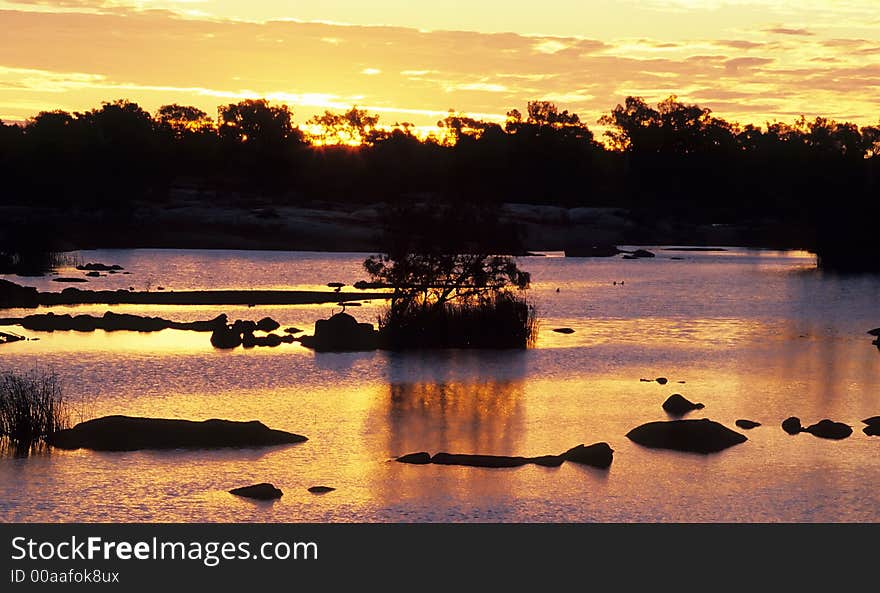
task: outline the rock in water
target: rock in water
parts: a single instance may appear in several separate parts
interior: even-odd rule
[[[238,496],[260,500],[274,500],[282,497],[283,492],[270,483],[262,483],[258,484],[236,488],[229,491],[230,493]]]
[[[397,458],[396,457],[396,461],[403,463],[414,464],[431,464],[431,455],[426,452],[418,452],[404,455]]]
[[[707,419],[698,420],[680,420],[652,422],[640,426],[628,432],[626,436],[638,444],[651,448],[658,448],[707,454],[721,451],[730,447],[747,441],[747,437],[729,429],[718,423]]]
[[[668,381],[668,379],[664,377],[659,377],[655,379],[657,383],[661,385],[665,385]]]
[[[255,327],[256,329],[267,333],[275,330],[279,328],[280,324],[276,321],[269,317],[265,317],[256,322]]]
[[[849,437],[852,433],[852,428],[845,424],[827,419],[824,419],[819,422],[808,427],[802,430],[816,436],[822,438],[838,440]]]
[[[301,435],[270,429],[259,421],[241,422],[213,419],[200,422],[185,420],[114,416],[107,416],[78,424],[71,429],[61,430],[48,438],[49,444],[62,449],[77,449],[81,448],[103,451],[129,451],[147,449],[246,447],[269,446],[302,442],[309,439]]]
[[[335,490],[335,488],[327,486],[317,485],[319,486],[313,486],[308,488],[308,492],[315,494],[324,494]]]
[[[212,333],[210,341],[215,348],[226,349],[232,349],[242,344],[242,334],[225,326],[216,328]]]
[[[702,409],[705,407],[703,403],[695,403],[688,400],[680,394],[673,394],[662,404],[662,408],[668,413],[672,415],[681,416],[693,410]]]
[[[655,254],[654,253],[644,249],[638,249],[631,253],[633,258],[654,258]]]
[[[782,427],[785,432],[791,435],[794,435],[798,434],[804,430],[801,423],[800,419],[796,417],[790,417],[782,422]]]
[[[379,347],[379,332],[374,329],[372,324],[366,323],[358,323],[354,317],[346,313],[337,313],[328,319],[315,321],[315,332],[313,336],[304,336],[299,340],[303,346],[319,351],[339,352],[344,351],[363,351],[374,350]]]
[[[436,454],[431,457],[431,463],[441,465],[458,465],[474,467],[497,468],[518,467],[532,462],[529,458],[521,457],[498,456],[490,455],[455,454],[442,452]]]
[[[565,327],[563,328],[556,328],[551,331],[553,331],[557,333],[566,334],[570,334],[575,333],[575,330],[571,328]]]
[[[582,444],[572,448],[560,455],[565,461],[588,465],[600,468],[606,468],[610,466],[613,460],[613,451],[607,442],[599,442],[586,447]]]
[[[486,455],[472,454],[455,454],[443,452],[431,456],[426,452],[413,453],[399,457],[395,460],[403,463],[449,465],[489,468],[505,468],[518,467],[529,464],[533,464],[545,467],[557,467],[566,461],[588,465],[601,468],[609,467],[613,458],[613,451],[607,443],[601,442],[586,447],[582,444],[572,448],[560,455],[548,455],[533,457]]]
[[[868,425],[863,428],[864,433],[869,436],[880,436],[880,416],[876,416],[862,420],[863,423]]]
[[[880,337],[880,328],[876,328],[871,330],[870,330],[867,332],[868,334],[876,337]]]
[[[754,421],[746,419],[739,419],[735,421],[735,425],[741,428],[746,429],[752,429],[761,426],[761,423]]]

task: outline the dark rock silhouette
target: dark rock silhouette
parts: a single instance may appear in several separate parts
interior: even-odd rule
[[[271,332],[279,328],[280,324],[272,318],[268,317],[264,317],[256,323],[256,329],[260,331],[267,332]]]
[[[870,330],[867,332],[868,334],[876,337],[880,337],[880,328],[876,328],[871,330]]]
[[[849,437],[853,432],[851,427],[845,424],[827,419],[824,419],[817,423],[806,427],[803,431],[811,434],[817,437],[838,440]]]
[[[274,500],[282,497],[283,492],[270,483],[260,483],[258,484],[236,488],[228,491],[234,495],[259,500]]]
[[[741,428],[749,430],[761,426],[761,423],[754,421],[746,419],[739,419],[735,421],[735,425]]]
[[[576,332],[571,328],[566,327],[564,328],[556,328],[552,330],[552,331],[563,334],[571,334]]]
[[[257,330],[257,323],[253,321],[249,320],[244,320],[236,319],[232,324],[230,329],[234,332],[240,334],[248,333],[252,333]]]
[[[24,341],[26,337],[15,334],[0,332],[0,344],[13,343],[11,342]]]
[[[665,385],[668,381],[668,379],[664,377],[659,377],[655,379],[657,383],[661,385]]]
[[[374,329],[372,324],[366,323],[358,323],[354,317],[346,313],[337,313],[328,319],[316,321],[314,336],[301,336],[300,341],[303,346],[319,351],[364,351],[377,349],[380,345],[379,332]]]
[[[99,272],[95,271],[90,271],[85,274],[86,277],[101,277],[101,275]]]
[[[215,329],[212,333],[210,341],[215,348],[224,349],[230,349],[235,348],[242,344],[242,334],[227,327]]]
[[[668,397],[661,406],[667,413],[678,416],[681,416],[693,410],[702,409],[705,407],[703,403],[695,403],[688,400],[680,394],[675,393]]]
[[[165,329],[174,329],[206,332],[225,327],[226,323],[226,315],[222,314],[212,320],[189,322],[177,322],[155,317],[144,317],[128,314],[119,314],[107,311],[102,317],[96,317],[89,315],[82,315],[72,316],[68,314],[58,315],[53,313],[29,315],[22,318],[0,318],[0,325],[20,325],[26,329],[37,331],[93,331],[99,329],[107,331],[131,331],[146,332],[159,331]]]
[[[70,286],[59,292],[42,292],[4,280],[0,280],[0,307],[27,307],[84,304],[209,305],[281,305],[333,303],[338,302],[340,296],[334,291],[217,290],[201,291],[138,292],[133,290],[81,290]],[[390,298],[390,293],[362,293],[358,297],[368,300],[382,300]],[[86,282],[85,278],[64,279],[56,278],[57,281]]]
[[[800,419],[796,417],[790,417],[782,422],[782,427],[785,432],[791,435],[794,435],[798,434],[804,430],[801,423]]]
[[[72,277],[57,277],[52,279],[53,282],[66,283],[84,283],[89,281],[84,278]]]
[[[402,463],[413,464],[431,464],[431,455],[426,452],[419,452],[417,453],[412,453],[401,456],[395,460]]]
[[[636,443],[649,448],[657,448],[706,454],[718,452],[730,447],[748,441],[746,436],[729,429],[718,423],[707,419],[698,420],[680,420],[652,422],[640,426],[628,432],[626,436]]]
[[[430,456],[427,452],[412,453],[396,458],[398,462],[413,464],[425,464],[450,465],[489,468],[501,468],[518,467],[529,464],[533,464],[546,467],[556,467],[567,461],[591,466],[599,468],[606,468],[611,465],[613,458],[613,451],[607,443],[601,442],[589,446],[579,445],[559,455],[548,455],[533,457],[486,455],[472,454],[455,454],[443,452]]]
[[[244,333],[242,336],[242,346],[247,347],[261,346],[270,347],[274,347],[278,346],[282,343],[292,343],[297,340],[291,335],[282,336],[272,333],[268,334],[265,336],[256,336],[251,333]]]
[[[17,308],[34,308],[39,305],[38,292],[36,288],[22,286],[0,278],[0,307]]]
[[[317,486],[313,486],[308,488],[308,492],[315,494],[324,494],[335,490],[337,489],[332,487],[319,485]]]
[[[586,446],[581,444],[568,450],[560,456],[565,460],[576,463],[588,465],[600,468],[606,468],[610,466],[613,460],[613,451],[607,443],[601,442]]]
[[[77,270],[86,271],[103,271],[107,272],[124,270],[123,267],[115,264],[111,265],[108,265],[98,262],[94,263],[89,263],[82,265],[75,266]]]
[[[439,465],[454,465],[489,468],[497,468],[518,467],[532,463],[556,466],[560,465],[564,460],[556,456],[539,457],[535,458],[487,455],[455,454],[442,452],[431,456],[431,463]]]
[[[295,327],[289,327],[284,329],[284,333],[291,334],[301,333],[303,330],[300,329]]]
[[[303,442],[308,439],[303,436],[269,428],[258,421],[242,422],[214,419],[199,422],[186,420],[133,417],[114,415],[83,422],[71,428],[57,432],[47,439],[50,445],[63,449],[77,449],[82,448],[105,451],[129,451],[145,449],[247,447],[259,447]]]

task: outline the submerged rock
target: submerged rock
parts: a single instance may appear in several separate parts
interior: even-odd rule
[[[283,492],[270,483],[261,483],[259,484],[236,488],[229,491],[232,494],[243,497],[260,500],[272,500],[282,498]]]
[[[412,453],[401,456],[395,460],[402,463],[415,464],[431,464],[431,455],[426,452],[419,452],[417,453]]]
[[[754,421],[746,419],[739,419],[735,421],[735,425],[741,428],[749,430],[761,426],[761,423]]]
[[[716,422],[706,419],[698,420],[678,420],[653,422],[642,425],[628,432],[626,436],[638,444],[651,448],[658,448],[707,454],[721,451],[732,446],[742,443],[748,440],[745,436],[727,428]]]
[[[314,336],[301,336],[300,341],[303,346],[319,351],[365,351],[377,349],[380,345],[379,332],[374,329],[372,324],[366,323],[358,323],[354,317],[346,313],[337,313],[328,319],[316,321]]]
[[[783,421],[781,426],[785,432],[791,435],[795,435],[798,434],[804,430],[801,423],[800,419],[796,417],[790,417]]]
[[[313,486],[308,488],[308,492],[315,494],[324,494],[336,490],[335,488],[327,486],[317,485],[319,486]]]
[[[475,467],[494,468],[519,467],[533,462],[531,458],[488,455],[460,454],[454,454],[442,452],[436,454],[431,457],[431,463],[441,465],[457,465]],[[563,460],[556,457],[553,462],[556,465],[560,465]]]
[[[838,440],[849,437],[853,432],[851,427],[843,423],[837,422],[828,419],[824,419],[819,422],[808,427],[802,430],[817,437]]]
[[[104,417],[80,423],[70,429],[59,431],[47,439],[50,445],[63,449],[87,449],[103,451],[129,451],[147,449],[249,447],[259,447],[304,442],[306,437],[292,433],[270,429],[259,421],[242,422],[214,419],[199,422],[186,420],[133,417],[116,415]]]
[[[76,269],[82,271],[104,271],[106,272],[123,270],[124,268],[116,264],[108,265],[98,262],[75,266]]]
[[[589,446],[579,445],[559,455],[548,455],[532,457],[467,454],[455,454],[443,452],[431,456],[426,452],[413,453],[396,458],[398,462],[414,464],[425,464],[450,465],[489,468],[499,468],[518,467],[529,464],[547,467],[557,467],[566,461],[602,468],[606,468],[611,465],[613,458],[613,451],[607,443],[601,442]]]
[[[662,405],[662,407],[667,413],[678,416],[681,416],[693,410],[702,409],[705,407],[703,403],[695,403],[688,400],[680,394],[671,394]]]
[[[566,461],[593,466],[593,467],[606,468],[610,466],[613,460],[613,450],[607,442],[601,442],[586,446],[581,444],[568,450],[560,456]]]

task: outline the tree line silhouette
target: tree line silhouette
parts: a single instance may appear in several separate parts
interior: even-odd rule
[[[822,241],[822,229],[837,226],[876,237],[864,220],[877,217],[877,204],[864,204],[876,196],[880,165],[880,126],[863,126],[821,118],[760,126],[736,124],[714,116],[709,109],[680,101],[673,96],[655,105],[631,96],[598,120],[608,131],[602,144],[579,117],[546,101],[530,101],[524,113],[511,109],[504,124],[479,120],[453,111],[438,123],[438,132],[421,138],[409,122],[380,127],[378,115],[354,107],[345,113],[326,112],[297,126],[289,106],[249,99],[219,107],[216,120],[195,106],[165,105],[152,115],[130,100],[113,101],[86,112],[43,111],[22,125],[0,124],[0,166],[6,202],[57,207],[125,209],[135,200],[165,200],[176,185],[265,196],[284,204],[316,199],[349,202],[397,201],[413,196],[443,196],[483,203],[514,202],[568,206],[615,206],[693,221],[720,223],[774,219],[803,223],[816,229],[816,241]]]

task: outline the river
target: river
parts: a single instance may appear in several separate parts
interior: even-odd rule
[[[315,353],[298,345],[223,351],[212,349],[208,334],[171,330],[156,332],[34,332],[11,328],[35,340],[0,346],[0,370],[52,369],[59,374],[73,403],[75,420],[113,414],[199,419],[261,420],[268,426],[309,436],[307,443],[263,449],[102,453],[80,450],[0,457],[0,520],[10,522],[589,522],[827,522],[875,522],[880,520],[880,438],[863,435],[860,419],[880,414],[880,354],[865,331],[880,325],[880,276],[838,276],[817,271],[812,253],[735,249],[709,252],[680,251],[648,246],[658,254],[654,259],[527,257],[519,265],[533,275],[530,296],[539,311],[540,330],[536,346],[526,351],[462,351]],[[100,250],[73,253],[77,261],[121,264],[129,274],[108,275],[77,287],[149,290],[224,289],[326,289],[326,282],[352,283],[365,277],[360,266],[366,254],[179,250]],[[675,392],[707,406],[688,417],[708,417],[732,428],[739,417],[762,422],[741,445],[707,456],[641,448],[624,436],[633,426],[667,418],[660,404]],[[559,453],[577,444],[607,441],[616,453],[608,471],[566,463],[557,468],[532,466],[504,469],[404,465],[393,461],[395,456],[418,451],[532,456]],[[231,307],[89,305],[51,308],[56,312],[103,314],[107,310],[183,320],[208,319],[225,312],[231,318],[258,319],[264,316],[311,331],[314,321],[340,309],[332,305]],[[853,425],[853,436],[840,442],[784,433],[779,422],[794,414],[807,425],[826,417]],[[265,481],[280,487],[286,494],[275,503],[257,503],[227,494],[230,488]],[[363,321],[374,322],[384,303],[372,302],[348,311]],[[48,291],[64,288],[50,278],[6,278]],[[337,490],[317,497],[306,490],[317,484]],[[6,310],[2,316],[26,315],[34,311]],[[668,377],[666,386],[639,379]],[[572,335],[551,331],[571,326]],[[68,268],[61,275],[83,275]]]

